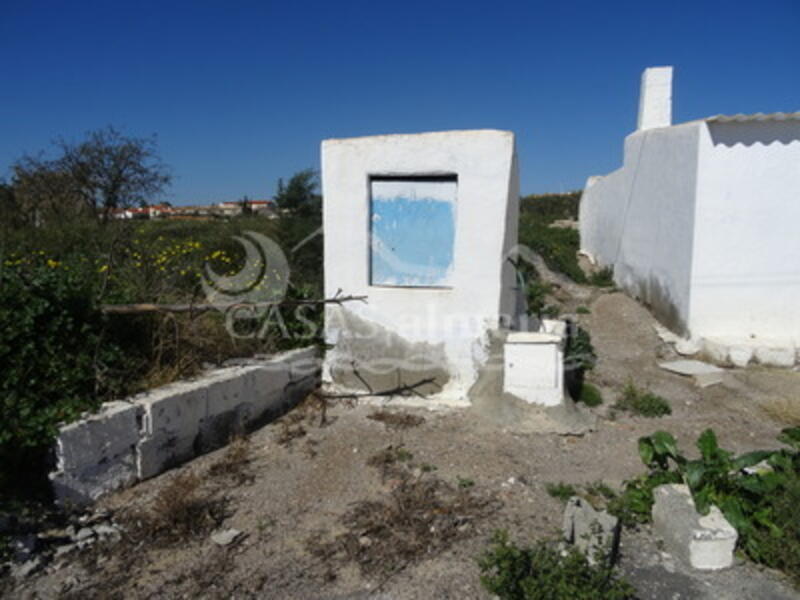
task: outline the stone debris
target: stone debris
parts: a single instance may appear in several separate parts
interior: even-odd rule
[[[733,554],[738,537],[736,530],[727,520],[716,506],[712,506],[707,516],[698,514],[688,486],[679,484],[657,486],[654,491],[655,500],[652,511],[652,515],[655,533],[664,541],[666,549],[672,555],[694,568],[704,570],[715,570],[733,566]]]
[[[697,354],[701,349],[701,345],[697,341],[689,339],[683,338],[655,322],[653,326],[656,333],[663,342],[671,345],[677,353],[683,356],[689,356]]]
[[[666,362],[658,363],[658,366],[663,369],[681,375],[693,377],[694,381],[697,386],[702,388],[721,383],[723,382],[724,374],[724,370],[713,365],[696,360],[676,360]]]
[[[222,530],[211,535],[211,540],[219,546],[227,546],[231,544],[235,541],[243,534],[240,530],[233,529]]]
[[[598,559],[606,561],[610,565],[614,564],[618,553],[620,534],[620,524],[618,518],[605,511],[597,511],[584,499],[574,495],[568,501],[564,512],[563,529],[564,539],[585,554],[590,564],[596,564]]]
[[[25,578],[31,575],[37,571],[43,566],[43,560],[38,556],[19,564],[12,566],[11,573],[12,577],[19,579]]]

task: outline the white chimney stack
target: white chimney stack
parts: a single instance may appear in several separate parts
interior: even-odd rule
[[[661,127],[666,127],[672,124],[671,115],[672,93],[672,78],[673,66],[653,67],[646,68],[642,75],[637,130],[644,130]]]

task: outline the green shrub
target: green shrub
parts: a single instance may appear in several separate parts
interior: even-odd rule
[[[659,417],[671,414],[671,408],[668,402],[663,398],[651,392],[637,388],[630,380],[624,388],[622,397],[615,403],[615,408],[629,412],[633,414],[651,418]]]
[[[635,598],[635,589],[610,568],[602,565],[592,566],[583,554],[574,549],[563,553],[554,545],[541,541],[528,548],[521,548],[510,542],[505,532],[497,532],[492,540],[493,544],[479,559],[479,567],[481,571],[481,583],[487,591],[503,600],[620,600]]]
[[[597,360],[597,356],[593,345],[591,341],[591,337],[587,330],[573,323],[568,323],[568,336],[566,344],[564,356],[565,370],[573,370],[588,371],[594,368]]]
[[[603,398],[599,389],[590,383],[584,382],[581,389],[579,400],[581,402],[587,406],[591,407],[600,406],[603,402]]]
[[[699,514],[707,514],[712,504],[716,505],[739,533],[738,547],[751,559],[770,567],[782,569],[800,586],[800,518],[796,512],[800,498],[800,427],[782,430],[778,439],[788,445],[789,449],[750,452],[736,457],[730,452],[719,447],[713,430],[707,428],[696,441],[701,458],[690,461],[679,452],[674,436],[662,430],[639,440],[639,454],[649,472],[627,483],[623,494],[609,503],[609,510],[627,525],[650,521],[654,488],[664,483],[685,483],[690,489]]]
[[[8,486],[13,475],[23,470],[31,472],[51,442],[59,422],[75,419],[82,411],[95,409],[104,394],[125,388],[112,374],[123,372],[125,358],[121,347],[104,339],[108,331],[107,325],[96,304],[93,283],[76,267],[33,256],[26,266],[4,262],[0,267],[0,328],[3,332],[0,342],[0,363],[2,367],[0,386],[0,482]]]
[[[540,255],[550,269],[566,275],[574,281],[580,283],[587,283],[587,278],[578,263],[577,254],[580,247],[579,232],[573,229],[552,227],[528,215],[523,214],[520,219],[519,230],[519,242],[527,246]]]
[[[577,307],[576,312],[578,314],[591,314],[591,310],[588,307],[584,306],[581,306]]]

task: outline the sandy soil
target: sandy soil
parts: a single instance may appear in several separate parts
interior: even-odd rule
[[[690,455],[696,438],[707,426],[716,429],[721,446],[738,451],[776,446],[775,437],[782,425],[761,408],[776,399],[798,398],[800,373],[758,368],[727,372],[725,383],[700,390],[687,379],[660,370],[655,362],[674,355],[655,335],[651,316],[635,302],[620,293],[594,294],[594,299],[583,297],[580,303],[591,307],[591,314],[578,316],[590,332],[600,360],[588,379],[600,387],[605,398],[596,430],[581,436],[512,433],[467,410],[437,412],[405,409],[400,412],[423,416],[425,423],[405,429],[391,429],[368,417],[376,407],[336,405],[330,409],[328,425],[320,427],[315,412],[289,426],[289,431],[306,431],[286,444],[286,424],[273,423],[249,436],[248,459],[238,476],[234,465],[212,475],[208,469],[227,460],[225,448],[102,501],[101,506],[116,511],[138,507],[146,511],[156,494],[183,472],[196,473],[203,479],[202,494],[226,499],[227,516],[220,527],[239,529],[244,535],[226,548],[215,545],[207,532],[166,547],[157,543],[123,544],[66,556],[7,592],[19,598],[299,598],[446,599],[489,598],[481,588],[476,561],[495,529],[506,529],[519,543],[559,534],[563,505],[546,492],[548,482],[590,483],[601,479],[614,487],[643,471],[636,449],[637,438],[660,429],[671,431]],[[403,466],[417,478],[439,478],[459,490],[494,502],[488,513],[466,522],[451,548],[378,577],[365,577],[356,565],[339,557],[316,557],[314,551],[344,531],[341,518],[357,501],[386,499],[397,482],[366,462],[388,446],[405,448],[411,455]],[[695,574],[662,553],[648,528],[635,532],[623,531],[622,567],[644,598],[798,598],[780,575],[744,563],[721,573]],[[668,399],[674,412],[669,417],[650,419],[620,414],[611,420],[608,408],[629,379]]]

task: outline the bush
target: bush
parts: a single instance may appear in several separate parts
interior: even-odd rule
[[[659,417],[671,414],[671,408],[668,402],[663,398],[651,392],[637,388],[630,380],[624,388],[622,397],[615,403],[615,408],[629,412],[633,414],[651,418]]]
[[[487,591],[503,600],[619,600],[635,598],[635,591],[629,583],[615,574],[611,568],[602,565],[592,566],[583,554],[574,549],[563,553],[550,543],[540,542],[529,548],[521,548],[510,542],[505,532],[496,532],[492,545],[479,560],[482,584]]]
[[[41,461],[55,433],[59,422],[73,420],[83,411],[96,408],[104,394],[125,391],[125,382],[111,374],[124,372],[125,358],[121,346],[105,339],[108,327],[96,304],[93,283],[77,268],[33,255],[27,265],[3,263],[0,267],[0,328],[4,332],[0,342],[0,362],[3,366],[0,381],[0,475],[0,487],[6,487],[13,478],[20,484],[26,479],[12,477],[22,471],[30,474]]]
[[[599,389],[590,383],[584,382],[581,389],[579,400],[581,402],[587,406],[591,407],[600,406],[603,402],[603,398]]]

